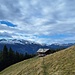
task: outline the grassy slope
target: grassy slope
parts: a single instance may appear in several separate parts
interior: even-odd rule
[[[11,66],[7,68],[1,72],[0,71],[0,75],[75,75],[75,46],[73,46],[71,47],[66,49],[62,51],[57,52],[53,54],[45,56],[44,58],[42,57],[38,58],[40,57],[37,57],[23,61],[14,65]]]

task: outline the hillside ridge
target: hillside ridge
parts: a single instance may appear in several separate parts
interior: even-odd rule
[[[44,57],[36,57],[26,60],[23,61],[13,65],[7,68],[1,72],[0,71],[0,75],[75,75],[75,45],[73,46],[58,52],[48,55]]]

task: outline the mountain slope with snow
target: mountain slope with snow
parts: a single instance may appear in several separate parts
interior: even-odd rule
[[[27,53],[32,54],[36,53],[39,48],[43,48],[56,49],[66,48],[71,46],[75,44],[74,43],[64,44],[50,44],[52,45],[41,44],[31,41],[20,39],[21,40],[15,39],[0,39],[0,50],[2,50],[4,45],[8,45],[7,46],[9,49],[10,47],[15,51],[17,51],[21,53]]]

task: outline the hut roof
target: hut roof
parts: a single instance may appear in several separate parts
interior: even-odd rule
[[[50,49],[44,49],[40,48],[37,52],[39,52],[44,53],[48,51]]]

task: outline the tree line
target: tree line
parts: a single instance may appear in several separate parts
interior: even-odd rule
[[[28,53],[23,54],[16,52],[18,51],[14,52],[10,46],[9,50],[5,44],[3,48],[3,49],[0,53],[0,71],[1,71],[7,67],[11,65],[21,61],[27,59],[31,58],[35,56],[34,54],[26,54]]]

